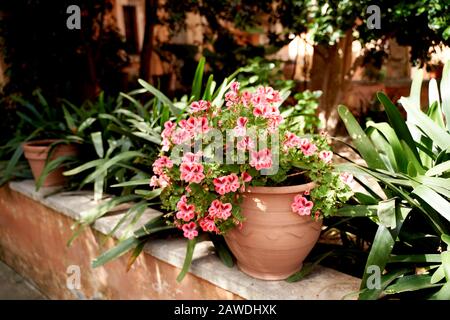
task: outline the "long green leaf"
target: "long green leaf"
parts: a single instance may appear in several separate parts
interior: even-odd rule
[[[413,291],[440,286],[442,284],[431,284],[431,275],[422,274],[420,275],[415,275],[405,276],[399,279],[393,284],[389,286],[385,289],[383,293],[387,295],[400,293],[409,291]]]
[[[376,94],[379,100],[383,105],[389,120],[389,122],[396,133],[400,141],[404,141],[409,147],[413,153],[416,159],[420,161],[420,157],[416,148],[415,143],[409,130],[407,126],[398,109],[384,93],[380,92]]]
[[[67,176],[74,175],[78,174],[84,171],[95,167],[107,161],[103,159],[95,159],[97,160],[93,160],[73,169],[66,171],[62,174]]]
[[[195,239],[188,240],[186,254],[182,269],[181,270],[177,278],[177,281],[180,282],[183,280],[189,269],[191,265],[193,257],[195,247],[197,242],[197,238],[193,238]]]
[[[149,185],[149,183],[150,179],[136,179],[138,180],[133,180],[124,182],[117,184],[112,185],[109,187],[123,187],[141,185]]]
[[[192,85],[191,100],[199,100],[201,96],[201,89],[202,85],[204,68],[205,64],[205,58],[201,57],[197,66]]]
[[[430,188],[424,185],[419,185],[411,192],[419,197],[434,209],[438,212],[446,219],[450,222],[450,205],[449,201],[445,199],[437,193]]]
[[[85,179],[84,183],[88,183],[93,181],[99,176],[104,174],[108,169],[116,164],[121,161],[127,160],[140,157],[145,157],[145,155],[140,152],[136,151],[128,151],[121,153],[99,165],[96,170],[92,173]]]
[[[48,162],[44,167],[41,174],[38,178],[35,185],[37,191],[41,188],[45,180],[48,176],[49,174],[62,166],[65,162],[76,160],[76,157],[72,156],[60,156],[55,159]]]
[[[160,91],[145,81],[141,79],[137,80],[141,86],[142,86],[151,93],[164,104],[168,106],[169,106],[170,109],[173,115],[175,115],[175,116],[180,114],[182,110],[175,106],[170,99],[166,96]]]
[[[346,107],[342,105],[338,107],[338,112],[346,127],[356,147],[362,156],[369,166],[375,168],[386,169],[386,168],[378,153],[373,144],[364,132],[356,120],[350,112]]]
[[[138,245],[140,241],[140,240],[134,237],[130,237],[116,245],[116,246],[105,252],[95,259],[92,263],[92,267],[95,268],[99,267],[110,261],[111,261],[119,257]]]
[[[444,66],[442,77],[440,84],[440,91],[442,102],[442,110],[446,118],[446,122],[447,130],[449,130],[450,132],[450,59],[448,60],[447,60]]]
[[[79,221],[83,224],[90,224],[105,214],[119,205],[123,203],[130,202],[139,198],[138,196],[134,195],[127,195],[123,196],[114,197],[106,202],[100,204],[84,213]]]

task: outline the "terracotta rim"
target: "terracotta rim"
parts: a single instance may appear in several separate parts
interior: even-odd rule
[[[37,140],[26,142],[23,143],[23,148],[33,152],[33,151],[42,152],[47,151],[51,143],[57,142],[62,140],[54,139],[44,139],[42,140]]]
[[[282,194],[299,193],[314,188],[315,184],[314,182],[304,184],[300,185],[289,186],[279,187],[271,187],[255,186],[251,186],[245,191],[248,193],[269,194]]]

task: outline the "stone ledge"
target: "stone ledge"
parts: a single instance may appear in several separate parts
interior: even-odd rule
[[[342,273],[325,267],[317,267],[313,273],[301,281],[294,283],[288,283],[284,281],[263,281],[252,278],[239,271],[236,267],[230,269],[221,263],[212,250],[212,243],[208,241],[202,241],[196,247],[190,273],[220,288],[245,299],[341,299],[358,290],[360,279]],[[90,209],[96,206],[91,192],[65,192],[55,193],[55,189],[49,188],[36,192],[33,181],[23,181],[9,183],[11,189],[37,201],[46,206],[71,218],[77,220]],[[182,268],[185,252],[185,239],[158,239],[147,244],[144,250],[145,253],[177,268]],[[92,227],[103,234],[109,234],[117,221],[122,217],[123,213],[117,213],[98,219]],[[159,214],[156,210],[150,209],[145,212],[136,226],[137,228],[150,218]],[[116,238],[124,235],[123,227],[113,234]]]

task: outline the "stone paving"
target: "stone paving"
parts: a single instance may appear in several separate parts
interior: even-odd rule
[[[42,300],[47,299],[31,282],[24,278],[4,263],[0,261],[0,300]]]

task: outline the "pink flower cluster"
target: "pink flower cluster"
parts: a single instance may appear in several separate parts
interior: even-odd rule
[[[203,164],[197,162],[200,156],[201,155],[197,155],[189,153],[183,157],[183,161],[180,166],[180,178],[181,180],[189,183],[193,182],[198,184],[202,182],[205,177]]]
[[[223,195],[230,192],[235,192],[239,189],[240,185],[238,176],[236,174],[232,173],[232,174],[225,176],[219,177],[214,179],[213,182],[215,189],[215,191],[221,195]]]
[[[191,112],[194,113],[204,111],[208,111],[211,105],[210,101],[200,100],[198,101],[192,102],[191,106],[190,107]]]
[[[310,215],[314,204],[313,202],[308,200],[300,194],[295,196],[293,203],[291,205],[292,211],[299,214],[300,215]]]
[[[258,170],[264,169],[268,169],[272,167],[272,155],[270,149],[265,148],[259,151],[252,151],[250,154],[250,165]]]
[[[161,156],[160,158],[156,159],[152,166],[155,175],[151,177],[150,182],[150,186],[155,187],[165,187],[169,185],[170,183],[170,179],[164,171],[165,168],[169,168],[169,169],[173,167],[173,162],[166,156]]]
[[[226,220],[231,216],[232,205],[229,203],[223,203],[219,200],[215,199],[211,204],[211,205],[208,210],[208,217],[212,218],[212,219],[216,218]]]

